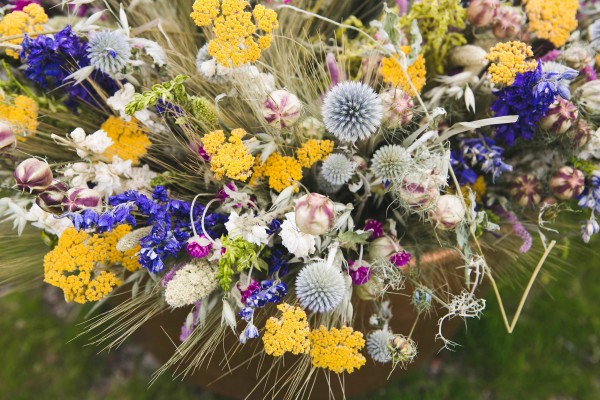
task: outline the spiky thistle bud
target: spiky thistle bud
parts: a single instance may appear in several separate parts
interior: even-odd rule
[[[340,269],[333,266],[328,265],[323,261],[318,261],[304,267],[299,273],[296,280],[296,294],[303,308],[307,308],[311,311],[320,313],[333,311],[339,304],[344,297],[346,290],[346,282]]]
[[[356,167],[355,163],[342,154],[330,154],[324,161],[321,170],[322,177],[333,185],[342,185],[348,182],[354,174]]]
[[[114,76],[121,73],[131,58],[131,47],[127,38],[119,32],[115,31],[100,31],[90,36],[87,50],[89,55],[90,65],[109,75]]]

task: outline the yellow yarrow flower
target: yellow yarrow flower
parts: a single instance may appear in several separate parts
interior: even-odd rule
[[[102,124],[101,129],[106,132],[108,137],[112,139],[114,143],[102,154],[110,159],[114,154],[124,160],[131,160],[134,165],[139,164],[139,159],[146,155],[148,147],[152,144],[150,140],[141,128],[136,120],[132,118],[130,121],[126,121],[116,116],[111,116]]]
[[[296,156],[302,167],[309,168],[314,164],[325,159],[333,150],[334,146],[334,142],[330,140],[324,140],[308,139],[298,150]]]
[[[116,249],[117,241],[132,230],[129,225],[119,225],[110,232],[102,234],[89,234],[83,230],[78,231],[74,228],[66,229],[59,239],[57,246],[44,257],[44,281],[63,290],[67,302],[85,303],[89,301],[97,301],[109,294],[116,287],[123,282],[111,269],[119,265],[129,271],[134,271],[140,268],[136,255],[140,249],[139,245],[125,252],[121,252]]]
[[[265,327],[265,332],[262,339],[264,344],[265,352],[270,355],[277,357],[289,352],[295,355],[308,353],[310,346],[309,336],[310,332],[306,314],[300,307],[294,307],[284,303],[276,306],[282,313],[281,318],[270,317],[267,321]]]
[[[248,133],[243,129],[234,129],[226,142],[224,131],[220,130],[214,131],[206,135],[201,139],[203,148],[210,157],[211,170],[215,173],[216,178],[220,180],[225,176],[231,179],[246,181],[252,174],[252,169],[255,160],[241,139]]]
[[[261,51],[269,48],[272,41],[272,31],[278,28],[277,13],[261,5],[256,5],[252,11],[245,11],[250,6],[247,0],[196,0],[193,5],[193,11],[190,15],[196,25],[203,27],[211,27],[215,37],[208,43],[208,52],[221,65],[228,67],[235,67],[257,61],[260,57]]]
[[[479,176],[473,184],[468,183],[468,184],[461,186],[461,191],[464,198],[468,206],[470,206],[469,193],[469,188],[475,195],[476,203],[481,203],[482,199],[487,192],[487,185],[483,176]]]
[[[498,84],[511,85],[514,81],[518,73],[522,73],[533,70],[537,67],[537,61],[525,61],[533,55],[531,47],[522,42],[516,41],[509,41],[511,42],[499,43],[491,48],[485,58],[493,63],[487,68],[493,83]]]
[[[38,118],[38,106],[35,100],[23,95],[16,96],[12,101],[0,95],[0,120],[5,120],[11,125],[17,135],[20,135],[19,139],[24,140],[24,136],[33,136],[38,126],[37,116]]]
[[[351,373],[356,369],[360,368],[365,364],[366,360],[364,356],[358,352],[365,346],[365,341],[362,333],[345,326],[340,329],[334,328],[327,330],[322,324],[318,329],[311,331],[310,336],[311,347],[310,354],[313,366],[321,368],[326,368],[336,373],[341,373],[345,371]]]
[[[416,95],[407,80],[400,64],[396,61],[396,57],[386,57],[382,59],[379,71],[385,82],[403,90],[405,92],[412,96]],[[420,53],[414,63],[407,68],[407,73],[411,80],[416,90],[420,94],[422,89],[426,82],[426,70],[424,56]],[[410,51],[410,46],[402,46],[401,49],[403,53],[407,55]]]
[[[543,39],[547,39],[557,47],[564,45],[572,32],[576,29],[578,24],[576,18],[579,7],[579,0],[524,0],[526,13],[529,20],[529,30],[536,33],[537,37]]]
[[[251,184],[255,184],[260,179],[264,177],[268,178],[268,183],[270,188],[278,192],[280,192],[288,187],[293,185],[302,179],[302,164],[293,157],[287,156],[283,156],[277,153],[274,153],[269,156],[264,164],[260,165],[260,159],[257,158],[258,165],[255,169],[254,175],[252,177]],[[295,188],[296,192],[298,189],[296,186]]]
[[[22,11],[13,11],[0,20],[0,36],[11,36],[38,33],[44,30],[43,24],[48,21],[48,17],[42,7],[37,4],[33,3],[24,7]],[[8,56],[19,59],[19,50],[7,48],[5,51]],[[12,44],[19,46],[23,40],[23,36],[18,38],[9,40],[4,43]]]

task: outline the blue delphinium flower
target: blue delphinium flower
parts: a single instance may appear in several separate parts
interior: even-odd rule
[[[53,90],[60,88],[66,91],[68,96],[65,103],[69,108],[76,110],[78,102],[83,102],[97,105],[101,103],[92,97],[96,90],[86,81],[76,84],[65,82],[66,77],[81,68],[89,66],[89,58],[87,52],[87,43],[81,41],[79,37],[71,31],[71,27],[68,25],[52,37],[42,35],[32,38],[25,35],[22,44],[21,58],[26,66],[24,73],[27,78],[35,82],[43,89]],[[111,94],[118,90],[118,86],[115,81],[100,71],[96,70],[89,77],[107,93]]]
[[[584,190],[578,198],[578,205],[583,208],[589,208],[595,212],[600,213],[600,176],[596,175],[592,175],[588,180],[588,184],[586,185]]]
[[[505,163],[502,156],[504,149],[496,144],[494,140],[486,137],[482,138],[464,139],[460,142],[460,149],[451,152],[451,160],[454,171],[458,178],[460,184],[474,184],[479,174],[472,168],[477,167],[484,173],[490,173],[494,182],[496,178],[504,172],[512,171],[512,166]]]
[[[566,99],[570,98],[567,81],[577,76],[575,71],[569,70],[562,73],[554,72],[543,73],[541,61],[535,70],[517,74],[514,83],[495,92],[496,99],[490,108],[497,116],[518,115],[519,119],[515,123],[499,125],[496,128],[496,137],[502,139],[507,145],[512,146],[517,138],[531,140],[535,131],[536,125],[540,118],[545,116],[550,106],[559,95]]]
[[[250,296],[246,300],[245,305],[238,314],[242,319],[248,323],[248,327],[243,335],[240,336],[241,343],[245,343],[246,339],[252,339],[258,337],[258,331],[254,332],[253,318],[255,310],[263,307],[269,303],[279,303],[288,292],[288,286],[284,283],[271,280],[264,280],[260,283],[260,287],[254,290]],[[252,330],[249,333],[248,329]]]

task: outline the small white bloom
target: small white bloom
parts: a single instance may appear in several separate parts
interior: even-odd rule
[[[71,220],[67,218],[58,218],[53,214],[47,212],[41,209],[37,204],[33,204],[27,214],[27,219],[32,222],[33,226],[40,228],[51,234],[54,234],[60,237],[65,230],[73,226]]]
[[[129,121],[131,118],[130,116],[125,114],[125,107],[131,100],[135,94],[135,90],[134,86],[130,83],[126,83],[123,88],[114,93],[112,97],[108,98],[106,102],[112,109],[119,112],[122,119]]]
[[[110,146],[114,143],[112,139],[108,136],[106,132],[102,130],[99,130],[94,133],[85,137],[85,142],[84,146],[92,152],[96,154],[103,154],[109,146]]]
[[[214,264],[209,264],[195,260],[176,272],[174,277],[167,283],[165,293],[165,299],[168,304],[175,308],[193,304],[199,300],[207,296],[218,287],[217,273],[217,269]]]
[[[286,249],[296,256],[299,257],[305,257],[315,252],[315,236],[301,232],[297,226],[295,220],[295,212],[290,212],[285,214],[286,220],[282,223],[280,235],[282,239],[282,243]]]
[[[241,216],[234,211],[232,211],[227,222],[224,224],[227,230],[230,238],[234,238],[241,237],[245,240],[256,245],[267,244],[269,236],[267,232],[268,229],[261,219],[250,214],[246,214]]]
[[[84,142],[86,135],[85,131],[81,128],[77,128],[71,132],[70,135],[73,141],[76,145],[82,145]]]
[[[127,178],[131,172],[131,160],[122,160],[117,156],[113,156],[113,162],[110,164],[106,164],[102,162],[98,162],[95,167],[95,180],[98,185],[94,188],[104,196],[109,196],[115,193],[121,193],[124,189],[124,183],[122,178]]]

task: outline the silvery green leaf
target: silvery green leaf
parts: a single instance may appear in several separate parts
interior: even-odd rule
[[[208,306],[207,308],[208,302],[208,298],[206,297],[200,301],[198,316],[198,324],[200,328],[204,327],[206,323],[206,320],[208,312]]]
[[[280,193],[275,200],[272,205],[271,210],[274,211],[287,207],[292,197],[292,195],[294,191],[294,186],[290,186],[281,191]]]
[[[89,32],[87,31],[98,29],[100,26],[93,24],[102,17],[102,14],[107,10],[103,10],[95,13],[86,19],[79,22],[73,27],[73,32]]]
[[[154,282],[152,281],[147,281],[146,285],[145,286],[145,293],[146,295],[150,293],[153,290],[154,286]]]
[[[144,52],[153,59],[154,64],[159,67],[166,65],[167,61],[167,57],[165,52],[163,48],[156,42],[148,39],[142,38],[132,38],[129,40],[133,47],[139,47],[143,48]]]
[[[229,302],[223,298],[222,302],[223,304],[221,319],[221,327],[223,324],[227,324],[232,330],[235,334],[236,323],[237,325],[236,317],[234,312]]]
[[[74,79],[74,80],[73,84],[76,85],[87,79],[94,70],[95,66],[86,66],[78,70],[64,78],[64,81],[68,81],[72,79]]]
[[[188,330],[192,329],[192,328],[194,324],[194,311],[192,311],[187,315],[186,319],[185,324],[186,329]]]
[[[126,15],[122,2],[120,5],[119,16],[120,24],[126,36],[128,37],[130,36],[129,23],[128,25],[127,13]]]
[[[466,228],[465,224],[459,224],[455,230],[457,238],[457,243],[459,247],[459,248],[463,249],[467,246],[469,238],[469,234]]]
[[[441,135],[438,141],[441,142],[447,140],[453,136],[463,132],[475,130],[485,126],[495,125],[502,124],[513,123],[517,121],[519,117],[516,115],[506,116],[489,118],[468,122],[469,121],[457,123]]]
[[[399,28],[399,16],[384,3],[384,5],[383,30],[385,31],[394,47],[398,48],[400,41],[402,37],[402,34]]]
[[[416,19],[414,19],[411,24],[411,28],[410,32],[411,34],[411,38],[410,51],[407,58],[407,62],[408,66],[412,65],[416,61],[418,57],[421,52],[421,48],[422,38]]]

